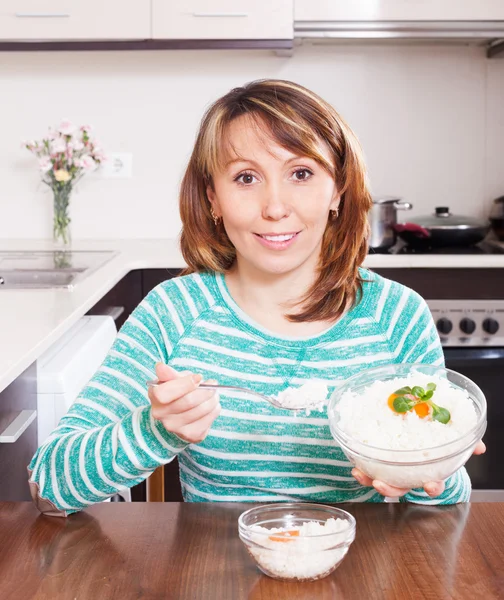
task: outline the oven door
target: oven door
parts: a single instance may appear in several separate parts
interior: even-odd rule
[[[471,478],[474,492],[471,501],[504,501],[504,348],[491,347],[475,348],[444,347],[446,367],[463,374],[476,383],[482,390],[486,397],[487,403],[487,429],[484,438],[487,448],[485,455],[471,457],[466,465],[469,474]]]

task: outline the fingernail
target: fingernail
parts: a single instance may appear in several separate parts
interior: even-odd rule
[[[163,365],[163,364],[160,360],[159,362],[156,362],[155,367],[156,369],[159,365]]]
[[[194,374],[192,377],[194,383],[200,383],[203,378],[201,374]]]

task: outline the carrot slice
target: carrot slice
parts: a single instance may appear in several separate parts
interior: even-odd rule
[[[394,401],[398,396],[398,394],[391,394],[388,399],[388,404],[389,408],[395,412],[394,405],[393,406]]]
[[[289,531],[286,531],[281,534],[269,536],[269,539],[273,541],[282,542],[287,542],[294,541],[290,538],[294,537],[298,537],[299,535],[299,530],[293,530]]]
[[[413,408],[416,413],[420,418],[424,418],[430,414],[430,408],[428,403],[426,402],[421,402],[416,404]]]

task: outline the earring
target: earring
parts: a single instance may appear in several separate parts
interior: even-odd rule
[[[211,215],[215,225],[217,226],[219,222],[220,218],[215,213],[213,207],[211,207],[210,210]]]
[[[330,210],[330,219],[333,220],[337,219],[337,218],[339,214],[339,208],[334,209]]]

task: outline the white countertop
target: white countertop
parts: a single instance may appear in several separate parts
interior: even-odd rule
[[[44,289],[26,290],[0,289],[0,392],[17,377],[93,306],[131,270],[155,268],[179,268],[185,265],[176,240],[133,240],[74,241],[72,250],[112,250],[118,253],[111,260],[88,276],[72,290],[58,289]],[[364,266],[371,268],[504,268],[504,255],[376,255],[367,256]],[[0,240],[0,250],[52,250],[51,242],[43,240]]]

